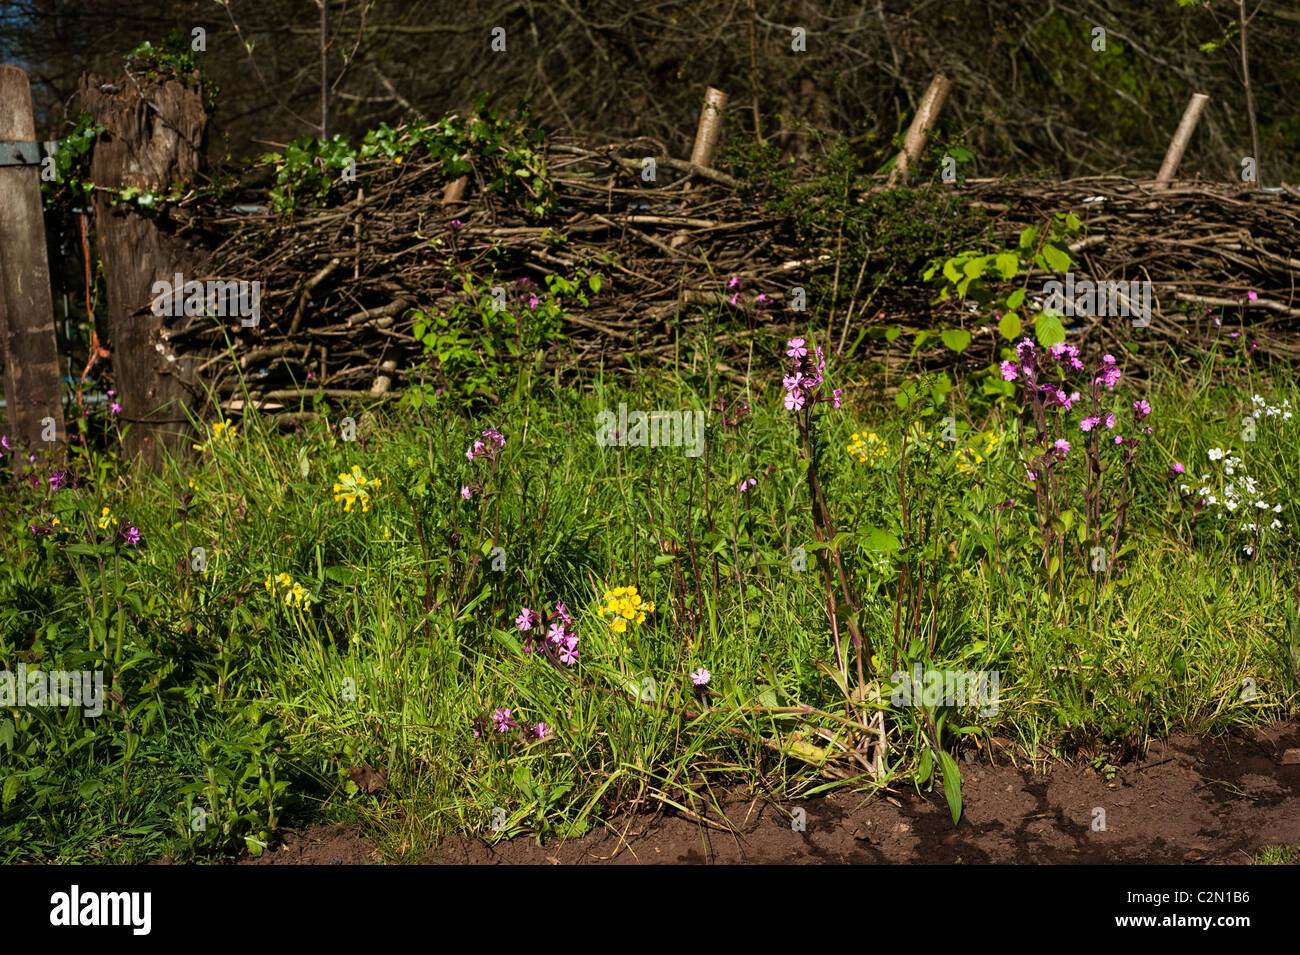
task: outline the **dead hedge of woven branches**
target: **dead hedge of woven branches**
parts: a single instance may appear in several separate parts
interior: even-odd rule
[[[937,321],[962,324],[975,335],[960,361],[987,364],[1002,346],[994,320],[945,302],[942,315],[913,261],[900,268],[890,224],[870,220],[885,186],[868,177],[846,184],[847,200],[811,233],[775,209],[761,183],[675,160],[649,139],[599,145],[553,137],[544,144],[545,180],[554,194],[553,213],[542,218],[494,192],[477,166],[468,175],[461,200],[441,162],[414,154],[401,161],[358,164],[354,181],[338,183],[329,206],[314,210],[218,217],[208,276],[262,282],[261,318],[256,328],[210,317],[176,318],[166,333],[171,349],[190,358],[227,408],[241,408],[245,397],[270,410],[290,406],[303,396],[355,398],[393,395],[418,374],[438,383],[439,367],[412,333],[417,320],[471,299],[454,277],[469,271],[510,289],[509,309],[526,309],[527,285],[584,265],[605,279],[586,307],[565,312],[562,336],[526,358],[542,368],[649,367],[678,361],[711,335],[716,373],[739,379],[753,341],[766,348],[793,332],[811,331],[840,352],[931,367],[955,360],[940,347],[909,356],[908,335],[891,344],[863,334],[876,325],[929,328]],[[1074,210],[1086,231],[1071,247],[1077,275],[1101,280],[1148,280],[1155,290],[1150,328],[1130,329],[1126,318],[1075,318],[1071,340],[1109,349],[1122,338],[1150,343],[1138,357],[1171,348],[1184,354],[1212,347],[1226,329],[1239,325],[1259,355],[1300,358],[1300,195],[1202,183],[1168,185],[1091,177],[1065,182],[982,180],[922,183],[901,194],[938,199],[954,210],[950,235],[942,219],[918,224],[946,251],[1011,244],[1020,230]],[[807,311],[792,309],[794,288],[807,292]],[[858,240],[851,262],[843,238],[850,231]],[[644,157],[656,157],[654,182],[647,179]],[[1031,289],[1048,275],[1030,273]]]

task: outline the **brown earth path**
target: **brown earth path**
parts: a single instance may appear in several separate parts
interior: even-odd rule
[[[493,845],[472,837],[450,837],[418,862],[434,864],[657,864],[724,863],[831,864],[938,863],[1248,864],[1268,845],[1300,846],[1300,725],[1293,721],[1222,740],[1202,740],[1183,736],[1152,742],[1143,758],[1119,767],[1111,780],[1088,765],[1055,765],[1039,774],[1006,761],[963,764],[964,816],[954,828],[941,792],[918,794],[910,789],[887,797],[838,792],[822,797],[779,804],[736,791],[720,796],[720,805],[735,831],[728,833],[673,812],[626,814],[580,838],[538,846],[533,838],[519,837]],[[373,843],[349,826],[321,826],[285,834],[281,842],[257,859],[243,858],[239,864],[356,864],[382,861]],[[792,826],[792,812],[804,809],[804,830]],[[1105,829],[1093,824],[1103,809]]]

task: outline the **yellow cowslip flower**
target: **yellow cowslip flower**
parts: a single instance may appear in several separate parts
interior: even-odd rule
[[[597,609],[598,615],[602,617],[609,615],[610,619],[609,624],[613,632],[621,634],[626,632],[631,621],[643,625],[647,613],[653,612],[654,602],[645,600],[634,585],[606,590]]]
[[[211,426],[212,436],[212,441],[220,441],[227,444],[233,441],[237,434],[237,428],[228,421],[218,421]],[[208,443],[192,445],[194,449],[204,453],[208,450]]]
[[[859,463],[868,463],[875,464],[888,454],[888,446],[875,432],[865,434],[855,433],[851,436],[851,441],[847,448],[849,454],[858,459]]]
[[[378,488],[383,484],[380,478],[369,479],[362,472],[359,466],[354,465],[348,473],[340,473],[333,487],[335,502],[344,502],[344,513],[351,513],[355,504],[360,501],[363,513],[370,510],[371,498],[367,485],[371,488]]]
[[[116,518],[113,516],[109,507],[104,506],[101,512],[101,516],[97,524],[101,530],[107,530],[110,525],[116,526],[117,522]]]

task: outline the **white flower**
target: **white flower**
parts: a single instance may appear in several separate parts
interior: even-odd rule
[[[1209,450],[1208,455],[1210,459],[1215,461],[1220,460],[1224,457],[1224,451],[1221,449],[1216,447]]]

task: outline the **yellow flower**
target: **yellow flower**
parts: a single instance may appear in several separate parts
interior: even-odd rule
[[[351,513],[356,503],[360,500],[362,512],[369,512],[371,505],[370,489],[381,487],[382,482],[379,478],[371,479],[366,477],[359,466],[353,465],[349,473],[339,473],[337,481],[333,484],[334,502],[344,502],[344,513]]]
[[[99,518],[98,525],[101,530],[107,530],[110,525],[116,525],[117,522],[109,507],[106,506],[102,508],[100,520]]]

